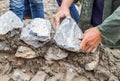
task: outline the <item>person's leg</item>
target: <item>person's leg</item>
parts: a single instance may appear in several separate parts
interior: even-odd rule
[[[73,19],[78,23],[80,15],[79,12],[75,6],[75,4],[73,3],[70,8],[70,13]],[[62,0],[57,0],[58,5],[60,6],[62,2]]]
[[[29,0],[30,4],[31,12],[32,18],[44,18],[44,8],[42,0]]]
[[[9,6],[10,8],[9,9],[15,13],[22,21],[23,17],[24,7],[24,0],[10,0],[10,5]]]
[[[24,5],[25,5],[24,16],[29,17],[31,17],[31,13],[29,0],[25,0]]]

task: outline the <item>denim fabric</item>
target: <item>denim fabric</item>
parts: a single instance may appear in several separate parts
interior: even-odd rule
[[[77,9],[76,8],[74,3],[73,3],[70,8],[70,13],[72,17],[76,22],[77,23],[78,23],[80,15]],[[60,6],[62,2],[62,0],[57,0],[58,5]]]
[[[31,12],[29,0],[25,0],[24,6],[25,4],[24,16],[32,17]]]
[[[10,0],[10,5],[9,6],[11,11],[12,11],[22,20],[23,19],[23,15],[24,9],[25,8],[24,5],[24,0]]]
[[[10,0],[10,10],[14,12],[22,21],[23,18],[24,10],[27,10],[28,7],[28,11],[25,12],[29,13],[32,17],[33,18],[44,18],[44,9],[43,5],[42,0]],[[28,3],[30,4],[25,4]]]

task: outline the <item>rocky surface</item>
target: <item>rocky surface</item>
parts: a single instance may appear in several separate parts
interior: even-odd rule
[[[84,53],[75,53],[69,52],[61,49],[60,48],[60,53],[58,48],[57,48],[52,40],[43,47],[39,48],[35,48],[26,44],[22,41],[20,39],[20,30],[18,30],[16,29],[9,32],[5,35],[4,36],[0,36],[0,81],[120,81],[120,50],[116,49],[110,49],[101,45],[95,53],[86,54]],[[51,20],[53,15],[56,11],[58,8],[58,7],[55,2],[55,0],[44,0],[45,11],[46,19],[47,19]],[[37,58],[27,59],[15,57],[15,54],[17,50],[20,46],[28,47],[30,52],[32,49],[32,53],[35,54],[36,54]],[[0,0],[0,5],[1,3],[0,10],[0,14],[3,14],[7,9],[8,11],[8,0]],[[44,59],[46,56],[51,58],[51,56],[53,61]],[[64,57],[63,53],[64,54],[67,53]],[[36,77],[41,77],[41,79],[39,78]],[[49,54],[53,54],[51,55],[49,56]],[[58,57],[60,57],[59,60],[58,59]],[[57,60],[54,60],[56,59],[57,57]],[[24,50],[26,49],[25,47]],[[63,57],[65,58],[60,58]]]

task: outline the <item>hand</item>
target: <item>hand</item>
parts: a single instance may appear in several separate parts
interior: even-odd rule
[[[87,53],[92,52],[94,52],[96,50],[102,39],[100,32],[97,27],[93,27],[95,28],[91,28],[85,31],[85,33],[79,38],[82,40],[80,48],[80,50]]]
[[[53,17],[53,28],[56,29],[56,27],[60,24],[60,20],[63,18],[70,18],[71,17],[70,14],[69,8],[60,8],[60,9]]]

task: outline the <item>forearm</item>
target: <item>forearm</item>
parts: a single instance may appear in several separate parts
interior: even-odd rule
[[[102,24],[98,26],[98,30],[99,29],[104,40],[106,40],[112,43],[112,44],[116,44],[119,40],[120,42],[120,6],[112,15],[105,20]]]
[[[75,0],[62,0],[62,3],[60,8],[69,8],[74,1]]]

